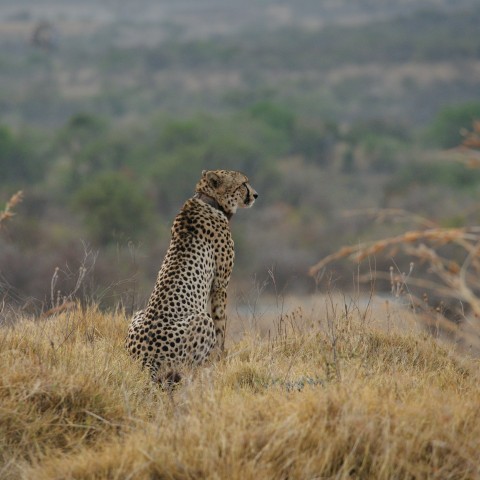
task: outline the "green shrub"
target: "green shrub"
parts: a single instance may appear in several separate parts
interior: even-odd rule
[[[32,139],[15,134],[11,129],[6,126],[0,125],[0,184],[8,184],[10,188],[13,185],[23,186],[24,184],[39,180],[43,177],[44,170],[41,159],[34,149],[33,145],[35,144]],[[38,143],[35,148],[39,148]]]
[[[261,101],[254,105],[250,110],[251,114],[254,118],[259,119],[268,125],[287,134],[291,134],[295,126],[295,115],[287,108],[269,101]]]
[[[444,107],[438,114],[428,131],[427,135],[428,139],[438,146],[444,148],[452,148],[458,146],[462,141],[462,132],[471,129],[475,119],[480,119],[480,102],[467,102],[469,103]]]
[[[434,184],[447,186],[459,189],[465,189],[470,188],[480,183],[480,172],[470,170],[460,163],[446,162],[437,163],[429,162],[417,162],[413,161],[401,168],[392,179],[390,184],[386,189],[399,192],[405,191],[410,185],[429,185]]]
[[[151,216],[151,205],[138,188],[138,184],[134,182],[117,172],[109,172],[100,174],[87,184],[79,189],[74,198],[74,207],[84,215],[86,225],[93,239],[102,244],[106,244],[120,240],[137,240],[148,227]]]

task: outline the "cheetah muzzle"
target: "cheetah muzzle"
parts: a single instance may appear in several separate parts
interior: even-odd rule
[[[154,381],[179,381],[180,377],[177,371],[183,367],[199,365],[215,352],[223,352],[225,339],[227,290],[234,263],[234,246],[229,221],[239,207],[247,208],[252,206],[259,194],[249,185],[246,175],[236,171],[216,170],[203,172],[195,190],[195,195],[186,202],[174,221],[171,231],[171,242],[157,278],[156,284],[145,309],[135,313],[128,331],[126,347],[130,354],[141,361],[149,370]]]

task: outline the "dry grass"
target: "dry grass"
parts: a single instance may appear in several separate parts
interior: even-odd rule
[[[330,263],[346,258],[358,263],[365,259],[380,255],[393,259],[400,253],[411,260],[409,273],[403,273],[394,262],[389,272],[376,272],[359,278],[360,281],[372,282],[372,277],[390,280],[393,294],[407,293],[411,307],[415,310],[422,312],[425,325],[430,328],[434,323],[445,332],[470,336],[468,342],[474,345],[476,349],[480,349],[480,226],[476,225],[459,228],[441,228],[434,222],[398,209],[373,209],[361,212],[353,212],[354,216],[362,213],[375,217],[376,221],[409,219],[419,227],[401,234],[374,241],[361,243],[354,246],[345,246],[327,256],[309,269],[310,276],[319,276]],[[456,158],[470,168],[480,168],[480,121],[475,121],[471,132],[465,132],[463,144],[457,150],[460,156]],[[421,278],[415,278],[411,275],[416,265],[426,265],[426,274]],[[430,295],[441,299],[439,306],[432,308],[427,301]],[[449,303],[450,316],[455,318],[460,327],[451,321],[444,306]],[[423,292],[422,298],[416,298],[411,287],[416,287],[416,292]]]
[[[431,272],[436,276],[431,280],[422,280],[408,279],[409,284],[416,284],[438,294],[444,298],[453,298],[464,302],[470,306],[477,317],[480,317],[480,299],[478,295],[480,288],[480,226],[460,228],[429,228],[421,230],[412,230],[399,235],[376,241],[362,243],[352,247],[346,246],[334,253],[324,258],[310,269],[310,275],[315,276],[328,264],[343,258],[348,258],[357,262],[381,253],[391,258],[401,251],[418,262],[429,264]],[[457,256],[461,261],[451,258],[447,255],[440,254],[440,248],[447,245],[457,247]],[[392,283],[406,284],[406,275],[399,271],[396,278],[392,278]]]
[[[410,478],[466,479],[479,478],[478,443],[480,433],[478,361],[456,358],[427,335],[378,331],[359,309],[340,306],[334,315],[308,317],[299,310],[283,320],[275,338],[261,339],[252,333],[231,346],[225,359],[192,373],[172,395],[149,384],[148,375],[127,357],[122,346],[128,320],[121,314],[102,314],[94,308],[68,311],[44,320],[21,320],[12,328],[0,330],[0,477],[7,479],[182,479],[215,478],[219,479]]]
[[[23,200],[23,191],[19,191],[13,195],[6,204],[3,210],[0,210],[0,230],[3,224],[16,214],[13,211],[16,206]]]

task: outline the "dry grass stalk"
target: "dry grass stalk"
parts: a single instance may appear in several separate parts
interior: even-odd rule
[[[359,262],[369,257],[374,256],[380,253],[390,257],[401,251],[421,262],[428,263],[437,280],[428,284],[431,289],[444,294],[449,293],[449,297],[456,298],[469,304],[476,315],[480,318],[480,299],[478,295],[480,288],[480,227],[469,227],[464,228],[438,228],[409,231],[404,234],[372,242],[365,242],[353,247],[343,247],[336,252],[324,258],[309,270],[310,275],[315,276],[330,263],[346,258],[355,262]],[[463,253],[463,264],[439,254],[438,248],[446,245],[456,245]]]
[[[0,211],[0,230],[2,227],[2,223],[4,223],[16,214],[13,211],[16,206],[23,200],[23,192],[20,190],[13,195],[6,204],[6,205],[3,211]]]
[[[54,315],[57,315],[66,311],[74,309],[78,307],[77,303],[73,301],[65,301],[65,302],[42,313],[40,317],[41,319],[45,319]]]
[[[439,246],[451,243],[456,243],[462,245],[470,251],[473,247],[472,243],[480,241],[480,227],[473,227],[471,228],[434,228],[423,230],[413,230],[400,235],[376,241],[360,243],[353,247],[346,246],[342,247],[336,252],[326,257],[310,268],[309,273],[312,276],[317,275],[320,270],[330,263],[337,260],[345,258],[358,262],[368,257],[384,251],[390,248],[388,252],[390,255],[397,250],[399,246],[411,244],[420,241],[426,241],[431,242]]]
[[[441,228],[429,221],[425,221],[416,215],[412,215],[412,221],[425,227],[422,229],[412,230],[399,235],[375,241],[361,243],[355,246],[345,246],[321,260],[309,270],[310,275],[315,276],[330,263],[346,258],[355,262],[359,262],[366,258],[380,254],[391,257],[400,252],[406,254],[420,263],[427,264],[430,272],[434,274],[434,280],[414,279],[408,276],[409,283],[426,289],[443,298],[450,298],[469,305],[475,316],[480,319],[480,226],[460,228]],[[480,166],[480,120],[474,123],[473,131],[467,134],[461,148],[466,163],[473,167]],[[394,217],[406,217],[405,212],[396,209],[370,210],[363,213],[372,215],[379,221]],[[455,258],[450,258],[441,253],[445,245],[454,246]],[[392,280],[392,284],[405,285],[407,276],[399,272],[398,279]],[[382,277],[382,272],[376,275]],[[370,281],[369,275],[366,281]]]

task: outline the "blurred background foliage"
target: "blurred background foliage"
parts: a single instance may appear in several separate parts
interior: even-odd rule
[[[341,244],[352,244],[385,232],[385,228],[362,217],[344,216],[344,210],[363,208],[403,208],[429,217],[438,223],[459,225],[479,221],[480,177],[454,161],[455,153],[443,151],[457,146],[480,113],[480,7],[475,0],[412,2],[406,0],[318,1],[207,0],[164,2],[87,2],[77,5],[47,0],[27,1],[0,0],[0,201],[5,201],[20,188],[26,197],[0,237],[0,296],[52,303],[51,278],[57,266],[63,275],[56,288],[66,292],[91,254],[96,251],[90,292],[106,305],[122,300],[129,305],[140,305],[150,290],[168,244],[170,224],[204,169],[224,168],[244,171],[261,195],[253,210],[240,213],[231,221],[238,250],[233,291],[238,293],[274,272],[278,288],[304,293],[314,290],[315,282],[307,276],[308,267]],[[339,265],[336,276],[338,284],[351,286],[351,273]]]

